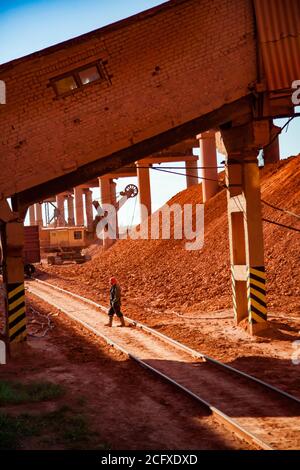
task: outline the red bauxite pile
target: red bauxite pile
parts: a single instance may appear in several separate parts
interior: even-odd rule
[[[207,311],[221,310],[232,306],[231,295],[227,214],[226,209],[226,190],[222,190],[205,205],[205,243],[203,249],[198,251],[186,251],[185,241],[171,240],[120,240],[109,250],[105,252],[100,248],[93,260],[80,267],[76,266],[46,268],[49,273],[55,274],[61,278],[73,280],[94,289],[100,293],[107,292],[108,277],[113,274],[119,279],[123,289],[124,300],[136,306],[158,310],[173,310],[178,312]],[[300,307],[300,232],[289,230],[264,222],[265,253],[268,284],[268,301],[270,310],[299,313]],[[267,167],[261,170],[262,199],[287,210],[300,214],[300,155]],[[300,229],[300,220],[294,217],[263,205],[263,216],[268,219]],[[168,204],[201,203],[201,186],[197,185],[176,195]]]

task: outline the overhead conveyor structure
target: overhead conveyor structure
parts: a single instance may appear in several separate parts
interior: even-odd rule
[[[23,222],[27,209],[34,204],[159,152],[166,148],[211,130],[220,131],[226,148],[231,257],[236,316],[238,320],[248,316],[253,332],[265,326],[266,314],[263,275],[264,269],[259,180],[257,157],[259,150],[270,142],[273,118],[293,115],[294,107],[291,98],[293,81],[300,78],[300,23],[300,6],[298,0],[233,0],[172,0],[142,13],[0,66],[0,79],[6,84],[6,104],[0,106],[1,152],[0,192],[1,196],[0,209],[4,272],[7,297],[8,338],[15,341],[25,338],[26,330],[22,302],[12,308],[10,300],[24,295],[22,266]],[[232,208],[238,197],[247,221],[243,226],[241,215]],[[12,211],[7,203],[7,197],[12,199]]]

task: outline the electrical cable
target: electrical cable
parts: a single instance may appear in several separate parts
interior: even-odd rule
[[[275,206],[268,202],[262,199],[261,202],[270,207],[274,209],[287,214],[295,217],[299,219],[300,219],[300,215],[294,213],[285,209],[281,208],[277,206]]]
[[[183,170],[190,169],[224,169],[224,166],[191,166],[185,167],[187,166],[182,167],[176,166],[164,166],[163,169],[185,169]],[[154,169],[159,168],[161,167],[147,166],[138,166],[138,168],[145,169]],[[133,167],[121,167],[124,169],[133,169]]]
[[[264,150],[270,146],[277,138],[282,132],[290,123],[296,116],[292,116],[284,125],[279,132],[275,134],[275,135],[268,144],[267,144],[263,147],[263,151]]]
[[[219,182],[217,183],[222,184],[219,180],[202,177],[192,175],[188,175],[185,173],[180,173],[172,171],[167,170],[166,167],[162,168],[154,167],[146,167],[144,168],[149,168],[153,170],[159,171],[171,174],[182,176],[187,176],[198,179],[212,181]],[[300,229],[282,224],[279,223],[268,219],[261,219],[265,222],[269,223],[288,229],[295,231],[300,232]],[[265,201],[262,200],[262,202],[274,208],[290,214],[295,216],[298,218],[300,218],[297,214],[291,213],[289,212],[271,205]],[[283,126],[282,130],[285,128],[294,117],[293,117]],[[225,184],[224,187],[228,188]],[[175,168],[178,169],[178,167]]]
[[[163,169],[155,167],[156,168],[149,168],[158,171],[167,173],[182,176],[188,176],[192,178],[204,180],[210,181],[214,181],[219,183],[219,180],[215,179],[213,179],[197,176],[192,175],[188,175],[185,173],[180,173],[172,171],[170,171]]]
[[[272,221],[268,219],[263,218],[262,220],[265,222],[273,224],[281,227],[295,231],[300,232],[300,229],[286,225],[273,221]]]

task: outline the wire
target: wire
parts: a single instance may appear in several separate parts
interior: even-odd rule
[[[170,171],[163,169],[155,167],[153,167],[149,169],[152,169],[158,171],[167,173],[176,175],[185,176],[185,177],[188,176],[192,178],[199,179],[203,180],[214,181],[219,183],[219,180],[215,179],[213,179],[202,177],[192,175],[188,175],[185,173],[180,173],[172,171]]]
[[[278,133],[276,133],[269,143],[264,146],[263,149],[264,150],[270,146],[277,138],[282,132],[290,123],[296,116],[292,116],[284,125]]]
[[[191,166],[185,167],[187,166],[182,167],[176,166],[164,166],[163,169],[185,169],[183,170],[190,169],[224,169],[224,166]],[[138,168],[145,169],[154,169],[159,168],[161,167],[147,166],[138,166]],[[133,169],[133,167],[121,167],[124,169]]]
[[[224,169],[224,166],[188,166],[181,167],[177,166],[174,167],[170,166],[164,166],[163,169],[185,169],[183,170],[190,169]],[[155,167],[150,167],[155,169],[158,168],[162,168],[157,166]]]
[[[272,221],[268,219],[263,219],[265,218],[261,219],[265,222],[269,223],[285,228],[295,231],[300,232],[300,229],[297,229],[297,228],[286,225],[273,221]]]
[[[275,206],[268,202],[263,200],[261,200],[261,202],[268,206],[281,212],[286,213],[289,215],[293,216],[299,219],[300,219],[300,215],[294,213],[285,209],[281,208],[277,206]]]

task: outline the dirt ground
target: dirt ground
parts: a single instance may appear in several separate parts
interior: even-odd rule
[[[200,351],[259,377],[300,397],[299,365],[296,364],[300,349],[295,341],[300,340],[300,233],[276,225],[264,223],[265,256],[266,260],[268,316],[270,329],[261,335],[252,339],[243,329],[235,327],[233,320],[228,243],[228,230],[226,208],[226,190],[221,191],[205,205],[205,241],[203,249],[198,251],[187,251],[184,246],[185,240],[120,240],[109,250],[105,252],[100,247],[92,252],[93,260],[81,266],[68,265],[56,267],[42,266],[39,271],[41,278],[105,304],[108,302],[108,277],[116,275],[122,285],[124,313],[131,318],[139,320]],[[262,199],[295,214],[300,214],[300,155],[265,167],[261,171],[261,183]],[[279,211],[263,204],[263,217],[278,223],[300,229],[299,219],[289,213]],[[201,185],[195,185],[173,197],[167,204],[201,203]],[[220,184],[224,178],[220,174]]]
[[[43,413],[59,413],[62,408],[67,406],[73,418],[79,415],[87,424],[85,432],[71,439],[60,439],[48,432],[46,426],[41,435],[21,439],[21,449],[60,449],[71,448],[114,449],[248,449],[249,445],[233,436],[194,402],[167,384],[162,383],[118,352],[79,326],[67,319],[63,314],[36,298],[28,295],[29,331],[28,345],[14,355],[14,360],[7,365],[0,368],[0,383],[4,380],[16,380],[24,382],[37,381],[47,381],[62,385],[65,391],[64,396],[55,400],[38,403],[11,405],[0,405],[0,414],[7,413],[13,416],[24,414],[35,415]],[[49,324],[42,315],[50,315]],[[45,337],[38,337],[46,332]]]
[[[241,328],[235,327],[231,303],[226,196],[224,189],[207,204],[205,215],[205,246],[200,252],[187,252],[179,240],[122,240],[106,252],[96,247],[91,261],[82,266],[67,265],[58,267],[40,266],[37,273],[40,278],[103,304],[108,305],[108,277],[116,274],[122,286],[124,315],[142,322],[206,354],[262,379],[300,398],[300,346],[295,342],[300,340],[300,233],[269,224],[264,225],[267,277],[269,330],[253,339]],[[167,448],[236,448],[236,441],[224,441],[223,434],[214,431],[212,436],[209,426],[210,417],[199,415],[199,409],[192,403],[150,377],[121,355],[95,340],[92,336],[64,320],[63,325],[48,332],[44,339],[30,338],[28,350],[15,363],[0,369],[1,376],[20,377],[25,380],[32,376],[51,378],[65,384],[68,389],[68,401],[78,413],[84,411],[90,423],[92,440],[87,445],[129,449],[162,447]],[[300,211],[299,156],[262,169],[262,198],[295,213]],[[299,220],[288,214],[263,206],[263,217],[300,229]],[[201,191],[198,184],[174,197],[169,203],[201,203]],[[26,448],[43,448],[43,442],[25,442]],[[35,300],[38,309],[50,309],[39,301]],[[85,403],[84,407],[78,405],[77,400]],[[61,442],[63,449],[70,444]]]
[[[292,359],[300,358],[300,347],[293,343],[300,339],[300,314],[292,317],[278,312],[269,312],[269,319],[270,329],[258,336],[251,338],[242,328],[236,327],[233,320],[233,311],[229,309],[204,314],[190,313],[185,314],[168,311],[162,313],[151,308],[141,307],[127,298],[123,302],[123,313],[133,319],[140,321],[201,352],[227,363],[232,366],[258,377],[300,398],[300,364],[293,363]],[[108,305],[108,288],[106,294],[97,293],[92,286],[64,278],[64,267],[61,267],[61,276],[50,277],[47,273],[40,274],[40,278],[78,294],[96,301],[104,305]]]
[[[105,294],[107,286],[107,280],[110,275],[115,275],[122,285],[124,298],[136,303],[137,309],[141,307],[164,313],[170,309],[185,314],[203,314],[231,308],[232,300],[230,272],[226,190],[220,188],[220,192],[205,204],[204,219],[204,246],[201,250],[190,251],[185,248],[186,240],[173,240],[171,231],[171,239],[145,240],[120,240],[109,250],[103,251],[101,247],[94,251],[92,260],[80,266],[60,267],[50,267],[46,270],[53,276],[65,277],[68,281],[77,280],[79,284],[90,286],[97,292]],[[270,311],[297,317],[300,311],[300,232],[264,222],[265,257],[267,282],[267,300]],[[273,164],[261,169],[261,183],[262,199],[295,214],[300,214],[300,156]],[[297,217],[262,204],[263,218],[300,230],[300,221]],[[201,185],[195,185],[177,194],[167,203],[180,205],[191,204],[195,213],[197,204],[202,202]],[[220,178],[221,185],[224,177],[221,173]],[[154,215],[148,220],[149,227]]]

